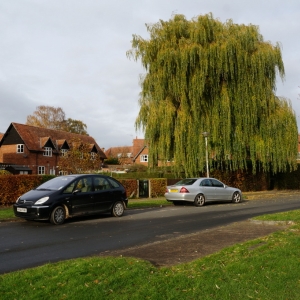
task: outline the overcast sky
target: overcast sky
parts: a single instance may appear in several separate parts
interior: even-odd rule
[[[175,14],[183,14],[188,19],[211,12],[213,16],[223,22],[231,18],[235,24],[257,24],[265,40],[274,43],[281,42],[286,75],[285,81],[277,80],[277,95],[291,99],[299,126],[300,122],[300,87],[300,0],[227,0],[104,0],[0,0],[0,99],[1,103],[0,132],[4,133],[12,121],[25,124],[27,116],[33,113],[38,105],[46,105],[63,108],[67,118],[80,120],[87,124],[87,132],[95,138],[100,147],[131,146],[133,137],[143,138],[143,133],[135,131],[134,123],[139,111],[138,99],[140,90],[139,75],[144,73],[140,63],[127,58],[126,53],[131,47],[132,34],[137,34],[145,38],[149,38],[145,23],[155,23],[161,20],[168,21]]]

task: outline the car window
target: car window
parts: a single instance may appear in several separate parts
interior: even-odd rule
[[[200,184],[200,186],[212,186],[212,184],[210,180],[208,179],[204,179],[206,180],[202,180]]]
[[[74,180],[74,177],[70,176],[60,176],[62,177],[57,177],[50,180],[44,183],[36,188],[37,190],[41,190],[45,189],[50,190],[60,190],[66,187],[70,182]]]
[[[110,178],[108,178],[109,183],[111,184],[113,188],[119,188],[120,186],[120,184],[114,180]]]
[[[198,179],[193,179],[189,178],[187,179],[183,179],[176,183],[174,184],[177,185],[191,185]]]
[[[224,187],[223,183],[217,180],[213,179],[211,179],[212,182],[214,187],[222,187],[223,188]]]
[[[94,185],[95,191],[111,189],[111,187],[107,179],[103,177],[99,177],[101,176],[97,177],[94,177]]]
[[[74,189],[76,181],[75,183],[75,181],[73,182],[66,187],[63,192],[64,194],[67,193],[72,193]]]
[[[79,190],[83,193],[90,192],[92,189],[92,181],[90,177],[84,177],[78,180],[76,185],[75,190]]]

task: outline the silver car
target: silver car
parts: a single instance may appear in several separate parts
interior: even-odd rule
[[[231,201],[234,203],[240,203],[242,200],[242,193],[240,189],[236,188],[230,187],[218,180],[213,178],[186,178],[170,186],[168,186],[165,195],[166,200],[173,203],[174,205],[178,205],[184,201],[193,202],[195,206],[203,206],[206,202],[211,201]]]

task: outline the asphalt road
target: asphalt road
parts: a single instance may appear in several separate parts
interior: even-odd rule
[[[62,226],[54,226],[47,222],[30,222],[23,220],[16,222],[6,222],[0,223],[0,274],[41,265],[51,262],[55,262],[63,260],[94,255],[108,251],[118,250],[168,239],[181,235],[193,233],[234,222],[245,220],[257,215],[297,209],[300,209],[299,196],[271,200],[246,201],[239,204],[226,203],[214,204],[208,204],[204,207],[184,206],[169,206],[158,208],[151,208],[127,210],[122,218],[114,218],[107,215],[103,215],[84,218],[76,218],[68,220]]]

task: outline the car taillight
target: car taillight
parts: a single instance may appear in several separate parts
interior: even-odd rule
[[[183,186],[180,190],[180,193],[189,193],[189,191],[184,187]]]

